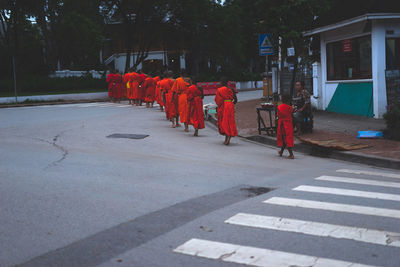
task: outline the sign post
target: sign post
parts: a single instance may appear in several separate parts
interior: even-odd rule
[[[269,34],[260,34],[259,37],[259,52],[260,56],[265,56],[266,58],[265,66],[265,70],[267,77],[267,96],[264,92],[264,96],[266,96],[270,99],[270,89],[269,74],[268,76],[269,71],[268,64],[269,66],[268,57],[269,55],[273,55],[274,54],[274,50],[273,45],[271,41],[271,35]]]

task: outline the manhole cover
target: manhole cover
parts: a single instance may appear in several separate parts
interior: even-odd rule
[[[248,193],[248,197],[252,197],[264,194],[269,192],[273,190],[272,188],[260,187],[248,187],[246,188],[242,188],[239,190],[243,191],[247,191]]]
[[[119,138],[136,139],[143,139],[149,136],[150,135],[138,134],[120,134],[116,133],[118,134],[113,134],[106,137],[109,138]]]

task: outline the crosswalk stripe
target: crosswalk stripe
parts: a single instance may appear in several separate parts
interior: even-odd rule
[[[366,215],[375,216],[388,217],[393,218],[400,219],[400,210],[387,209],[383,208],[377,208],[365,206],[344,204],[335,203],[329,202],[325,202],[305,200],[298,199],[275,197],[273,197],[263,202],[269,204],[305,208],[323,210],[350,213]]]
[[[321,176],[317,178],[315,178],[315,180],[324,181],[338,182],[345,183],[358,184],[365,185],[369,185],[387,187],[400,188],[400,183],[396,182],[376,181],[377,180],[361,179],[344,177],[330,176]]]
[[[340,169],[335,172],[347,173],[352,174],[358,174],[376,176],[380,176],[384,177],[395,178],[400,179],[400,174],[388,173],[382,172],[378,172],[359,170],[341,169]]]
[[[316,193],[329,194],[347,196],[351,196],[364,198],[379,199],[383,200],[400,201],[400,195],[374,192],[365,191],[353,190],[344,189],[328,187],[311,186],[303,185],[297,187],[291,190]]]
[[[235,244],[218,242],[199,239],[192,239],[173,250],[174,252],[188,255],[234,263],[260,267],[269,266],[278,266],[282,267],[297,266],[322,266],[341,267],[345,266],[352,267],[364,267],[369,265],[360,264],[326,258],[322,258],[299,254],[285,252],[254,247],[237,245]]]
[[[225,221],[225,223],[244,226],[283,231],[299,233],[316,236],[325,237],[329,237],[341,239],[346,239],[386,246],[400,247],[400,233],[394,233],[370,229],[353,227],[315,222],[276,217],[258,215],[242,213],[239,213]]]

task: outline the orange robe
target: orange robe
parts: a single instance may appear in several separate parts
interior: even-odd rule
[[[284,147],[291,148],[294,146],[293,127],[293,122],[292,118],[293,108],[290,106],[286,104],[282,104],[278,106],[277,111],[278,120],[277,131],[277,145],[280,147]]]
[[[132,72],[130,76],[130,78],[131,84],[130,82],[131,90],[131,99],[136,100],[138,99],[139,91],[139,74],[135,73],[137,72]]]
[[[111,73],[110,72],[107,76],[106,81],[108,84],[108,95],[111,99],[113,96],[114,98],[113,93],[115,89],[115,74]]]
[[[144,88],[144,83],[147,77],[148,76],[142,73],[140,74],[139,75],[138,79],[140,86],[139,84],[138,96],[138,100],[145,101],[146,93],[145,86]]]
[[[125,87],[123,83],[123,77],[119,74],[115,74],[115,92],[114,97],[118,99],[121,99],[123,96],[123,91]]]
[[[125,91],[124,96],[129,99],[132,99],[130,98],[131,92],[131,88],[130,83],[131,73],[126,73],[123,78],[123,83],[125,86]]]
[[[165,111],[167,119],[172,119],[170,118],[176,117],[176,109],[175,105],[171,106],[172,92],[172,90],[171,89],[174,82],[172,79],[166,78],[162,80],[159,83],[160,88],[165,97]]]
[[[172,92],[175,92],[175,96],[173,100],[174,101],[176,106],[177,106],[177,113],[180,117],[180,122],[183,123],[189,123],[189,115],[188,117],[189,112],[189,108],[187,100],[187,90],[189,85],[187,82],[186,83],[182,77],[176,79],[174,83],[172,88]]]
[[[155,98],[157,102],[162,108],[164,105],[163,99],[160,83],[160,79],[158,76],[154,78],[156,81],[156,82]]]
[[[218,120],[217,124],[219,129],[220,134],[233,137],[238,135],[237,128],[235,120],[235,109],[233,101],[234,97],[232,90],[225,86],[218,89],[215,97],[215,101],[218,107],[217,114]]]
[[[189,124],[194,126],[195,129],[201,129],[205,128],[204,119],[203,105],[202,96],[202,92],[198,89],[196,85],[192,85],[188,88],[187,93],[187,98],[189,106]]]
[[[153,103],[155,100],[155,92],[156,82],[153,78],[149,77],[145,80],[143,87],[144,85],[145,92],[146,90],[146,94],[145,101],[148,103]]]

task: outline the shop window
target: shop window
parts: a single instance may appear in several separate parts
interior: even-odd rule
[[[386,39],[386,69],[389,70],[400,70],[400,38],[390,38]]]
[[[371,35],[344,40],[327,44],[327,80],[343,80],[366,79],[371,79],[372,77],[371,43]]]

